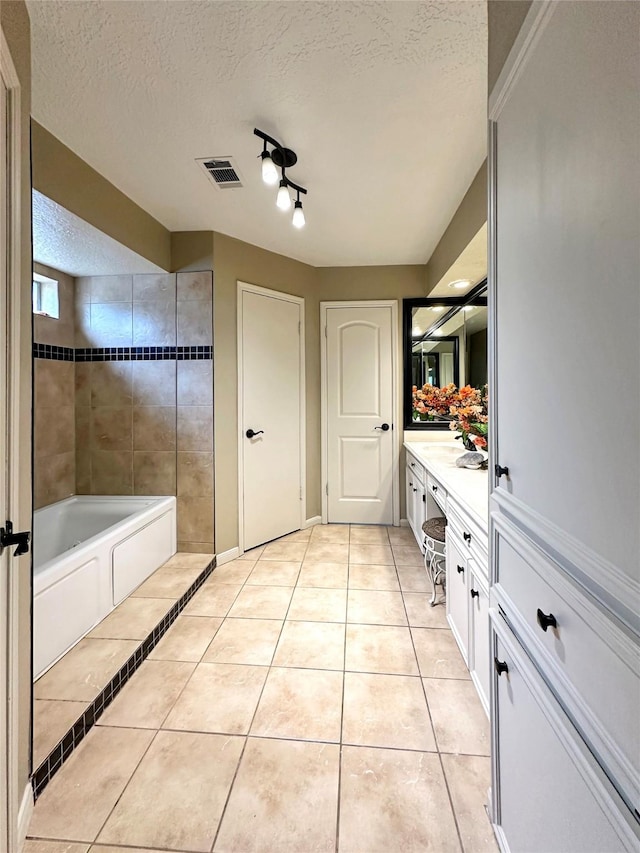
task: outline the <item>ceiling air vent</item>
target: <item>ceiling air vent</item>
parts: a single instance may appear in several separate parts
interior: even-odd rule
[[[238,188],[243,186],[240,175],[231,157],[210,157],[196,160],[196,162],[200,164],[216,187],[221,189],[234,188]]]

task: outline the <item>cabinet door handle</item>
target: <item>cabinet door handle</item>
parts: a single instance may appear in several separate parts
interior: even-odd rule
[[[509,476],[509,468],[496,464],[494,469],[496,478],[499,479],[503,476]]]
[[[546,632],[549,627],[557,628],[557,621],[555,617],[552,613],[546,614],[540,609],[538,607],[537,612],[537,621],[541,629]]]
[[[508,673],[509,669],[507,663],[503,661],[501,661],[496,657],[494,657],[494,667],[498,675],[500,676],[504,673]]]
[[[414,493],[418,491],[417,488],[413,488],[413,491]]]
[[[464,573],[464,566],[458,565],[456,567],[458,573],[460,574]]]
[[[436,485],[432,485],[432,487],[431,487],[433,492],[437,492],[438,488]]]
[[[471,589],[470,592],[471,597],[474,598],[479,597],[479,591],[474,589]]]
[[[470,533],[464,532],[463,534],[463,538],[466,542],[470,543],[471,539],[471,535]]]

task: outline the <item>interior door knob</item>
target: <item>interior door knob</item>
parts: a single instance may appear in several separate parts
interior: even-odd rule
[[[264,432],[263,430],[255,431],[253,429],[249,428],[246,432],[246,437],[250,439],[260,434],[263,434]]]
[[[376,426],[374,429],[378,430],[387,431],[391,428],[390,427],[388,423],[384,423],[380,426]]]

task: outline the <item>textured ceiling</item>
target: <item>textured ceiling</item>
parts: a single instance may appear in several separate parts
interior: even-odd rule
[[[32,200],[33,222],[33,252],[35,261],[54,268],[72,276],[164,272],[161,268],[140,256],[38,192],[34,190]]]
[[[29,0],[33,40],[33,117],[170,230],[213,229],[315,265],[424,263],[428,258],[484,159],[486,144],[486,3],[473,0],[429,2],[282,2],[104,1]],[[310,190],[305,203],[307,226],[299,233],[274,205],[274,190],[263,185],[258,172],[259,141],[251,134],[256,125],[298,152],[299,162],[289,176]],[[243,189],[218,191],[193,160],[214,155],[234,155],[244,181]]]

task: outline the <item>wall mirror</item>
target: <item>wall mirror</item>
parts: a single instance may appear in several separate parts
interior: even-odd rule
[[[449,429],[450,416],[444,411],[436,413],[421,411],[426,406],[420,405],[419,392],[426,388],[443,388],[452,384],[459,388],[468,385],[481,390],[487,383],[487,283],[485,278],[464,297],[435,297],[403,300],[404,374],[403,396],[404,402],[404,429]]]

